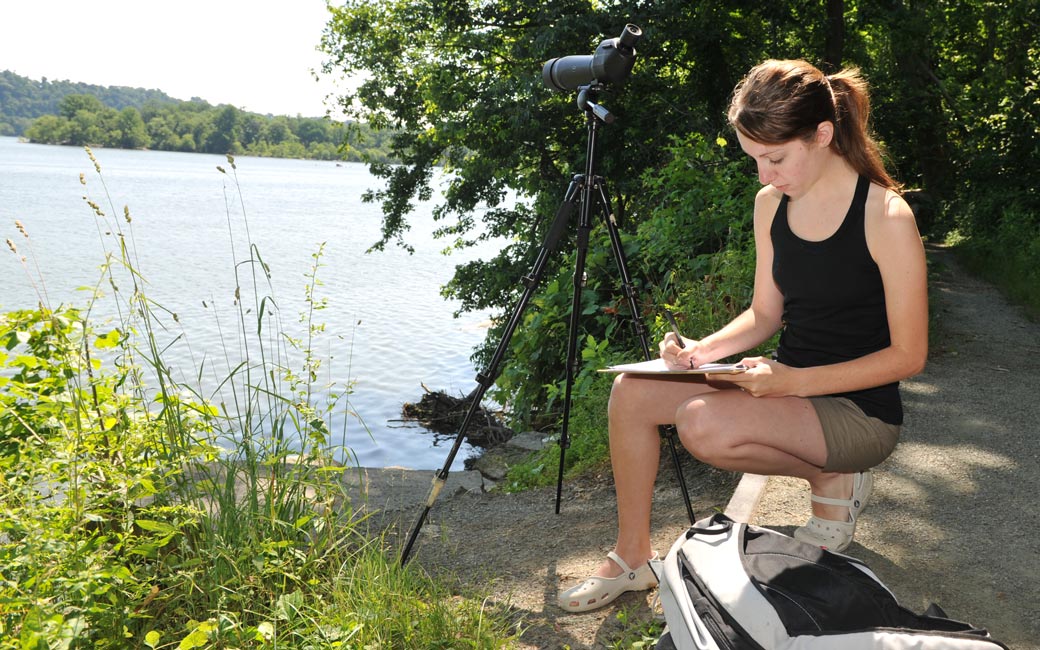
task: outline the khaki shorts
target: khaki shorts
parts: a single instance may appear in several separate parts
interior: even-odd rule
[[[891,454],[899,438],[900,426],[886,423],[876,418],[868,416],[849,399],[838,397],[814,397],[810,399],[821,423],[827,450],[827,460],[823,470],[839,472],[854,472],[866,470],[879,464]]]

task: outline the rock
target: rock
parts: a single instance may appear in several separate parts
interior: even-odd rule
[[[548,439],[544,434],[536,431],[531,431],[515,435],[509,440],[508,445],[533,452],[539,451],[545,447]]]
[[[380,468],[349,468],[343,471],[343,481],[354,510],[393,512],[405,510],[420,510],[427,500],[437,470],[416,470],[398,467]],[[484,491],[483,479],[478,471],[458,472],[450,472],[437,498],[449,498],[461,493]]]
[[[545,447],[545,439],[543,435],[537,432],[527,432],[511,438],[506,444],[487,449],[478,457],[467,459],[465,464],[466,468],[477,471],[488,480],[498,482],[504,479],[510,467],[527,459],[534,452]]]

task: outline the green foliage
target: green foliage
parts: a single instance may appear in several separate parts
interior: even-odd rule
[[[588,383],[580,392],[571,409],[568,430],[569,445],[565,453],[564,473],[566,477],[609,471],[609,443],[607,425],[607,406],[613,376],[601,373],[589,373]],[[540,451],[534,453],[526,460],[510,467],[507,480],[501,484],[500,489],[509,492],[522,491],[530,488],[555,484],[558,478],[561,448],[556,439],[556,443],[548,444]]]
[[[665,625],[663,620],[659,618],[654,618],[647,620],[633,611],[626,608],[619,611],[615,616],[622,629],[623,633],[618,639],[612,641],[609,646],[613,650],[645,650],[655,648],[659,639],[665,630]]]
[[[179,101],[155,89],[101,86],[75,82],[43,79],[37,81],[5,70],[0,72],[0,135],[22,135],[33,120],[44,115],[57,115],[62,101],[70,95],[89,95],[95,97],[104,105],[120,111],[128,107],[139,108],[149,103],[175,103]]]
[[[775,9],[746,7],[735,9],[721,3],[689,3],[674,1],[651,3],[623,2],[594,6],[584,3],[453,3],[450,9],[418,2],[356,2],[334,9],[323,39],[328,71],[367,74],[367,80],[339,102],[347,115],[378,127],[398,130],[391,151],[404,165],[372,169],[388,183],[370,197],[383,203],[386,224],[380,246],[403,238],[411,199],[430,193],[430,168],[441,163],[452,173],[438,216],[446,222],[444,233],[453,237],[492,235],[534,244],[543,235],[573,172],[584,168],[585,134],[583,113],[575,108],[572,93],[554,93],[543,86],[539,72],[544,61],[562,55],[591,54],[600,40],[615,37],[629,20],[646,28],[636,70],[625,84],[606,89],[600,100],[619,119],[603,130],[597,165],[609,182],[608,193],[618,220],[625,221],[628,203],[640,190],[640,170],[655,167],[662,159],[662,147],[671,135],[695,129],[714,133],[721,128],[726,97],[737,77],[775,43],[765,28]],[[522,246],[505,250],[510,265],[533,260],[534,252]],[[515,295],[496,281],[478,292],[499,298]],[[468,216],[480,204],[491,208],[477,230]],[[534,203],[514,208],[507,201],[510,189]],[[748,48],[746,34],[750,32],[764,39]],[[467,286],[451,293],[465,299]]]
[[[338,387],[324,399],[313,389],[323,361],[316,353],[324,329],[317,317],[326,304],[319,292],[320,248],[308,273],[302,335],[282,331],[260,252],[250,243],[248,257],[235,263],[239,338],[226,353],[244,355],[212,394],[193,384],[174,381],[162,355],[173,348],[156,343],[169,312],[147,298],[143,274],[128,254],[134,245],[129,215],[122,222],[105,216],[116,211],[85,197],[98,220],[107,254],[101,281],[114,289],[107,299],[97,291],[84,310],[49,307],[36,267],[22,260],[31,282],[39,288],[40,309],[0,315],[0,555],[0,650],[15,649],[453,647],[463,638],[474,647],[503,647],[512,634],[509,612],[486,611],[479,598],[451,598],[425,575],[401,567],[382,540],[365,537],[364,522],[344,488],[343,452],[329,443],[329,423],[350,393],[350,386]],[[117,323],[101,327],[89,319],[104,299],[116,303]],[[234,185],[235,162],[229,156],[226,174]],[[101,164],[89,153],[100,179]]]
[[[521,326],[512,339],[509,351],[511,362],[503,367],[492,395],[501,403],[509,403],[514,427],[541,428],[556,422],[562,410],[565,380],[564,358],[566,354],[574,288],[572,269],[566,275],[562,272],[547,283],[543,292],[532,300],[525,312]],[[587,264],[589,281],[581,290],[577,338],[578,367],[574,377],[573,400],[580,400],[593,381],[598,364],[613,359],[607,341],[624,321],[618,314],[617,300],[604,288],[609,277],[604,271],[604,266],[609,248],[601,248],[599,253],[589,254]],[[495,337],[499,329],[493,327],[488,337]]]
[[[692,337],[704,336],[726,324],[750,305],[754,278],[752,206],[758,185],[743,159],[732,159],[727,141],[720,137],[710,140],[696,132],[683,137],[676,136],[666,150],[670,158],[661,168],[646,173],[647,196],[643,204],[648,215],[638,226],[640,270],[648,279],[650,301],[656,308],[655,332],[665,331],[660,318],[661,306],[669,305],[677,314],[682,330]]]
[[[924,192],[939,209],[923,217],[922,229],[939,236],[953,228],[972,233],[992,233],[1006,203],[1025,203],[1036,213],[1038,195],[1030,177],[1035,176],[1040,135],[1034,127],[1040,117],[1037,85],[1040,80],[1040,9],[1034,4],[1003,0],[995,2],[929,3],[925,2],[865,3],[851,22],[865,36],[860,60],[875,90],[876,128],[887,144],[900,179]]]
[[[1037,266],[1035,241],[1040,230],[1040,195],[1035,184],[1040,157],[1040,47],[1040,5],[1004,0],[994,2],[915,2],[883,3],[872,24],[860,17],[861,27],[877,44],[890,43],[890,47],[871,47],[868,72],[878,91],[877,126],[888,144],[901,177],[919,190],[915,195],[925,209],[917,213],[921,230],[939,239],[952,232],[969,243],[962,248],[974,269],[1036,312],[1040,291],[1029,270]]]
[[[74,351],[82,334],[79,315],[71,309],[62,314],[45,314],[35,311],[22,311],[5,314],[0,321],[0,340],[4,349],[0,352],[0,364],[7,370],[0,378],[0,404],[4,409],[0,424],[0,447],[6,455],[17,455],[20,447],[34,432],[27,422],[34,421],[48,433],[58,433],[54,429],[71,398],[69,380],[77,375],[74,370],[57,364],[55,360],[64,358]]]

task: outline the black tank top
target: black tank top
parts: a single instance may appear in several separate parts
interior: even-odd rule
[[[782,363],[799,368],[832,364],[861,357],[889,346],[890,342],[884,291],[879,269],[869,254],[865,236],[865,204],[870,185],[869,178],[860,176],[851,206],[838,230],[827,239],[817,242],[802,240],[790,230],[787,215],[788,196],[783,196],[773,219],[770,234],[774,252],[772,274],[783,296],[783,326],[776,357]],[[877,387],[834,395],[849,398],[868,415],[891,424],[902,425],[903,415],[898,381]]]

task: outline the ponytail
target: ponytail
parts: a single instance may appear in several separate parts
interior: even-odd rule
[[[870,103],[867,82],[861,77],[858,69],[849,68],[825,78],[832,91],[835,109],[835,134],[832,144],[837,152],[844,157],[857,172],[868,177],[871,181],[888,189],[899,192],[902,186],[891,177],[885,168],[881,148],[871,135],[869,127]]]

